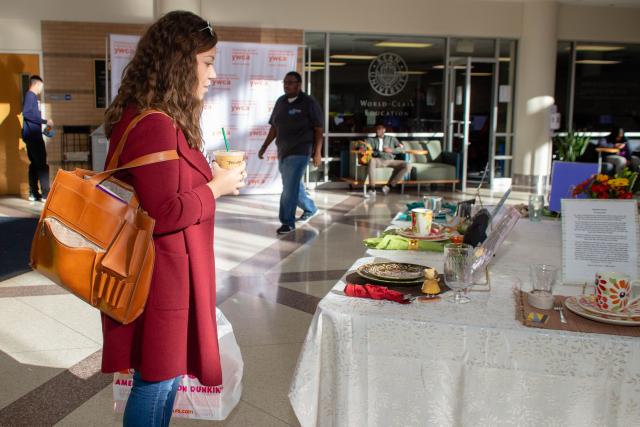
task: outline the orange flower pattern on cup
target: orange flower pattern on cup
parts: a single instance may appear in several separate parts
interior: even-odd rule
[[[623,274],[609,273],[597,273],[595,287],[596,303],[602,310],[617,311],[622,311],[626,309],[629,303],[634,304],[637,300],[630,301],[631,282]]]

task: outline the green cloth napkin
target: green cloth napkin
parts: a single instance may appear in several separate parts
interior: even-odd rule
[[[392,234],[384,234],[380,237],[369,238],[364,240],[364,244],[369,248],[391,250],[409,250],[409,243],[410,239],[404,237]],[[444,247],[444,243],[431,241],[418,240],[418,250],[423,251],[443,252]]]

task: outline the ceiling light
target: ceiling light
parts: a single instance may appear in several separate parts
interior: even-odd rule
[[[455,69],[462,70],[466,69],[466,66],[461,65],[457,65],[452,67]],[[431,68],[435,69],[443,69],[445,68],[444,65],[440,64],[441,65],[436,65]],[[470,67],[473,68],[473,67],[474,66]]]
[[[325,66],[325,62],[309,62],[308,65],[313,66],[318,66],[323,67]],[[347,64],[344,62],[329,62],[329,66],[343,66]]]
[[[597,52],[610,52],[623,50],[626,48],[622,46],[616,46],[596,45],[576,45],[576,51]]]
[[[347,54],[337,54],[333,55],[330,55],[330,58],[337,59],[342,59],[349,60],[347,59],[356,60],[371,60],[376,58],[376,56],[372,55],[367,55]]]
[[[320,70],[324,70],[324,67],[312,66],[306,66],[305,69],[305,71],[311,71],[311,72]]]
[[[399,71],[398,74],[411,75],[423,75],[427,74],[427,71]]]
[[[478,77],[483,77],[492,76],[493,74],[489,72],[473,72],[472,71],[471,76]],[[466,75],[466,73],[463,74]]]
[[[510,62],[511,60],[511,58],[509,57],[499,57],[499,62]]]
[[[430,43],[403,42],[383,41],[383,42],[373,44],[378,47],[387,47],[408,48],[427,48],[433,45]]]
[[[609,65],[618,64],[622,62],[623,61],[606,60],[586,59],[583,60],[578,60],[577,59],[576,64],[580,64],[599,65]]]

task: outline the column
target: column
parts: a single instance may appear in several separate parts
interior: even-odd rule
[[[554,94],[557,42],[557,4],[553,2],[524,2],[522,35],[519,41],[516,92],[516,125],[513,166],[513,186],[534,186],[539,176],[544,180],[550,173],[552,150],[550,126],[550,108],[554,103]]]
[[[199,15],[201,14],[201,0],[154,0],[154,11],[155,19],[157,19],[161,16],[171,11],[178,10],[183,10],[192,12]]]

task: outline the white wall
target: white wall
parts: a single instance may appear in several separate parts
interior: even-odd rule
[[[128,23],[144,23],[153,21],[153,0],[0,0],[0,52],[23,51],[41,51],[41,40],[40,21],[45,20]]]
[[[427,35],[451,35],[485,37],[521,38],[524,8],[523,3],[516,1],[445,0],[333,0],[311,1],[288,0],[66,0],[0,0],[0,51],[41,51],[40,20],[64,20],[93,22],[146,23],[153,20],[154,8],[164,10],[167,6],[182,5],[193,11],[199,4],[203,16],[213,21],[214,25],[289,28],[295,28],[307,31],[325,31],[367,33],[389,33]],[[565,40],[617,41],[640,43],[640,8],[602,7],[560,4],[558,8],[558,39]]]
[[[253,1],[249,9],[246,2],[235,0],[202,0],[202,14],[216,24],[257,27],[300,28],[306,31],[325,31],[367,33],[386,33],[428,35],[449,35],[515,38],[519,37],[522,20],[522,4],[518,2],[443,0],[334,0],[309,1],[291,0]]]
[[[570,41],[598,41],[619,42],[640,43],[640,8],[600,7],[589,7],[563,4],[558,7],[558,39]]]

